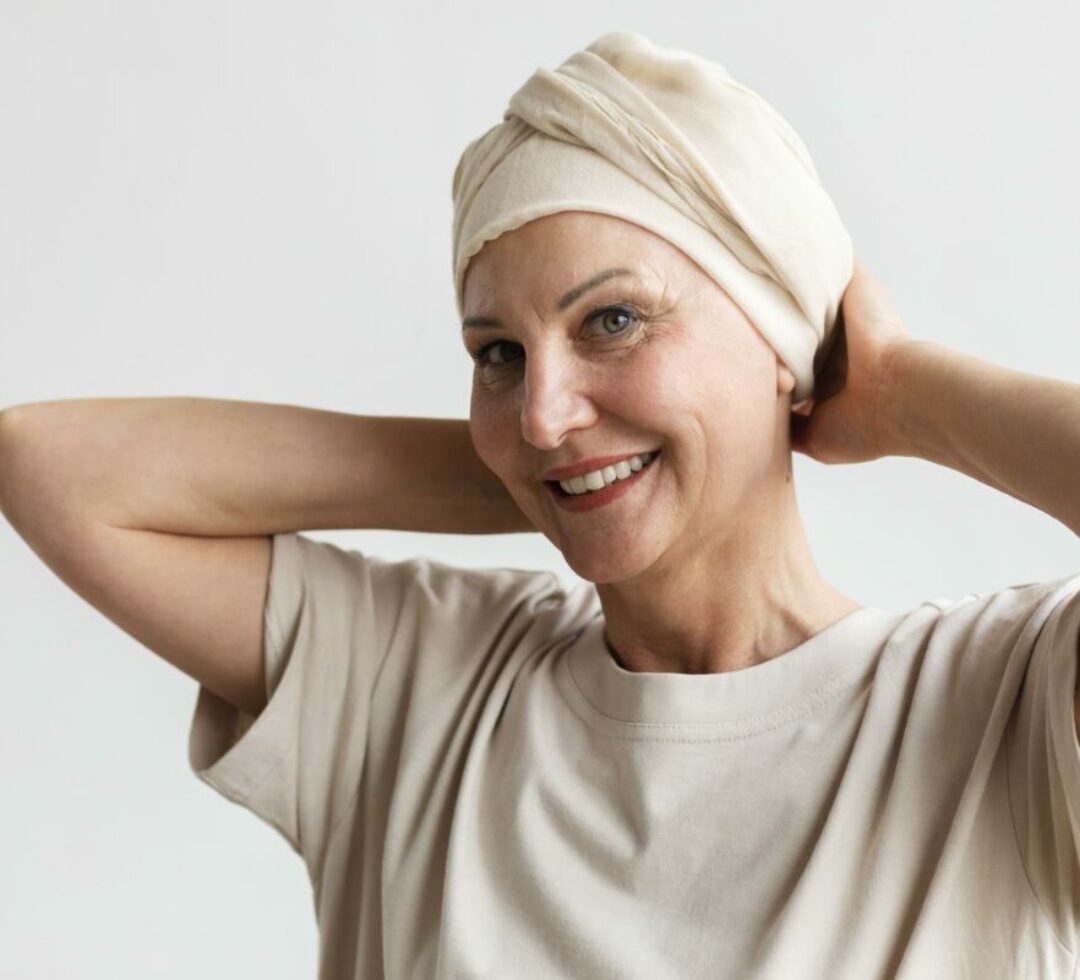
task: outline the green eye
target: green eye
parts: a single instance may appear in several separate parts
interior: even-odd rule
[[[635,319],[635,312],[625,307],[607,307],[592,314],[586,321],[591,323],[594,319],[603,322],[607,316],[617,316],[624,317],[631,320]],[[623,332],[621,330],[612,332]]]

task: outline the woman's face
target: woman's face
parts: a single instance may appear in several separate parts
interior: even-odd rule
[[[470,262],[464,288],[465,326],[461,337],[475,363],[469,426],[475,449],[536,527],[558,547],[575,573],[592,582],[614,582],[637,575],[661,559],[692,561],[707,541],[717,542],[749,522],[768,520],[790,466],[787,420],[794,378],[728,295],[676,246],[633,223],[591,212],[561,212],[534,220],[487,243]],[[627,457],[656,450],[659,456],[607,503],[581,510],[589,495],[568,498],[580,507],[564,507],[567,497],[545,473],[599,457]]]

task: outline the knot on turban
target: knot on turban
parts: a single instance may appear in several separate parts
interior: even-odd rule
[[[591,211],[620,217],[652,231],[678,247],[722,287],[796,376],[793,404],[812,395],[815,375],[832,345],[840,301],[853,269],[853,245],[799,135],[763,98],[733,79],[722,65],[686,51],[659,46],[636,32],[611,32],[570,57],[553,72],[540,67],[511,98],[502,120],[468,145],[453,172],[453,266],[458,314],[464,315],[463,291],[467,264],[484,243],[537,217],[565,210]]]

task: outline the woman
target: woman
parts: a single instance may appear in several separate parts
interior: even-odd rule
[[[201,779],[276,827],[308,865],[320,925],[320,977],[1071,977],[1078,947],[1080,767],[1074,715],[1080,576],[894,612],[863,606],[821,579],[795,507],[791,450],[831,463],[913,454],[950,466],[1035,504],[1080,534],[1074,471],[1080,458],[1080,392],[1075,386],[1019,374],[911,337],[884,290],[860,263],[799,139],[773,109],[710,61],[617,32],[525,83],[501,123],[469,146],[455,174],[454,269],[463,341],[476,363],[468,428],[438,420],[368,419],[280,406],[179,399],[49,402],[4,412],[0,505],[49,566],[120,625],[201,683],[191,733],[191,765]],[[421,558],[396,563],[294,533],[313,528],[375,527],[470,532],[539,529],[586,582],[568,590],[548,571],[460,568]]]

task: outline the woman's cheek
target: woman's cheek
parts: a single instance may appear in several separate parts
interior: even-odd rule
[[[484,393],[473,401],[470,417],[470,429],[477,452],[486,465],[501,477],[512,479],[513,472],[519,468],[522,452],[525,447],[521,429],[521,414],[513,396],[500,397]]]

